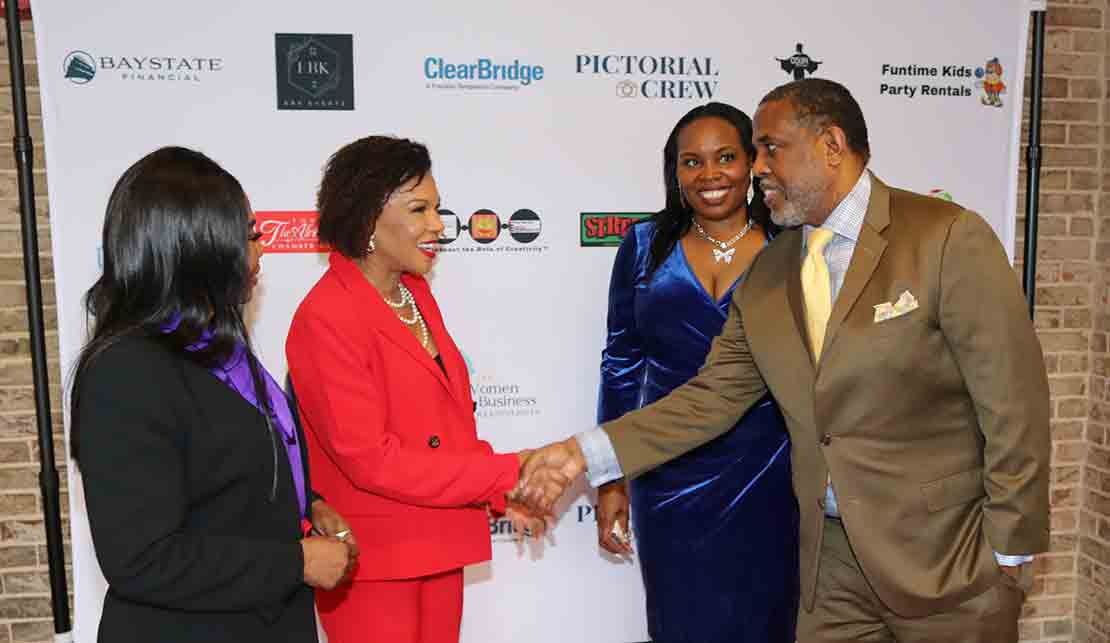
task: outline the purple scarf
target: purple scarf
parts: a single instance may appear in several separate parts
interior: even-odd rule
[[[265,385],[272,409],[270,416],[272,425],[277,431],[286,450],[297,494],[301,518],[306,516],[306,494],[303,464],[292,413],[285,393],[259,361],[255,360]],[[260,411],[264,411],[255,393],[255,389],[246,355],[246,347],[240,342],[236,342],[233,351],[223,364],[209,369],[212,374]],[[197,341],[187,346],[185,350],[196,351],[205,348],[211,338],[211,331],[205,330]],[[176,316],[161,326],[163,333],[174,332],[180,323],[180,316]]]

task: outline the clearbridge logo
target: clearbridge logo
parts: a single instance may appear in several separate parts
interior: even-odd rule
[[[455,60],[431,56],[423,60],[423,72],[427,89],[450,90],[483,90],[516,91],[543,80],[544,76],[544,66],[532,64],[514,58],[511,62],[482,57],[470,60]]]

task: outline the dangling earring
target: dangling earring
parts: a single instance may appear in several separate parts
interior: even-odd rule
[[[754,188],[754,182],[750,182],[749,187],[747,193],[747,203],[749,204],[753,201],[755,193]]]
[[[376,248],[374,239],[374,235],[371,235],[368,241],[367,248],[367,254],[370,254],[374,253]]]

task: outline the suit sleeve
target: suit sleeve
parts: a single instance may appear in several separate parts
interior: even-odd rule
[[[616,254],[610,282],[609,292],[606,345],[602,355],[597,420],[600,424],[616,418],[638,407],[645,368],[642,341],[635,317],[635,279],[637,254],[636,231],[634,227],[626,234]]]
[[[1047,549],[1049,512],[1048,495],[1050,456],[1049,393],[1043,355],[1015,274],[991,227],[978,216],[964,210],[951,226],[942,259],[938,308],[940,327],[953,353],[974,406],[984,441],[984,482],[987,499],[984,509],[984,531],[991,546],[998,553],[1012,555],[1035,553]]]
[[[409,504],[433,507],[461,507],[489,502],[499,506],[505,494],[515,486],[520,472],[516,454],[494,454],[481,449],[469,452],[452,452],[405,448],[399,435],[388,430],[388,406],[384,385],[408,386],[385,373],[374,373],[338,326],[322,315],[298,313],[293,322],[287,345],[288,364],[297,388],[303,418],[314,432],[322,447],[357,488]],[[412,392],[413,403],[419,403],[419,392]]]
[[[122,357],[119,344],[97,357],[78,382],[82,389],[76,419],[81,438],[80,468],[94,547],[102,570],[113,591],[130,600],[172,609],[200,611],[238,611],[276,605],[303,584],[303,555],[300,543],[253,540],[239,537],[232,530],[207,530],[187,526],[188,500],[184,444],[188,438],[180,416],[187,412],[174,405],[174,392],[184,390],[169,363],[152,360],[148,352]]]
[[[753,358],[745,334],[742,313],[738,303],[746,281],[734,294],[728,317],[720,335],[713,342],[710,352],[698,374],[660,400],[601,426],[608,434],[626,476],[634,478],[701,445],[726,432],[754,404],[766,393],[767,389]]]

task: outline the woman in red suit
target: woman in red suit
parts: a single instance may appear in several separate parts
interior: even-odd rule
[[[355,141],[336,152],[327,163],[318,194],[319,238],[333,248],[329,268],[295,312],[287,342],[288,363],[306,431],[314,488],[347,518],[362,554],[351,584],[317,595],[317,607],[331,643],[378,641],[385,643],[450,643],[458,640],[462,613],[463,566],[491,559],[487,511],[505,512],[507,494],[516,486],[522,454],[495,454],[489,444],[477,438],[468,374],[461,355],[448,333],[424,275],[432,269],[443,227],[438,214],[439,198],[426,147],[408,140],[376,136]],[[520,526],[542,529],[542,523],[522,513],[511,514]]]

